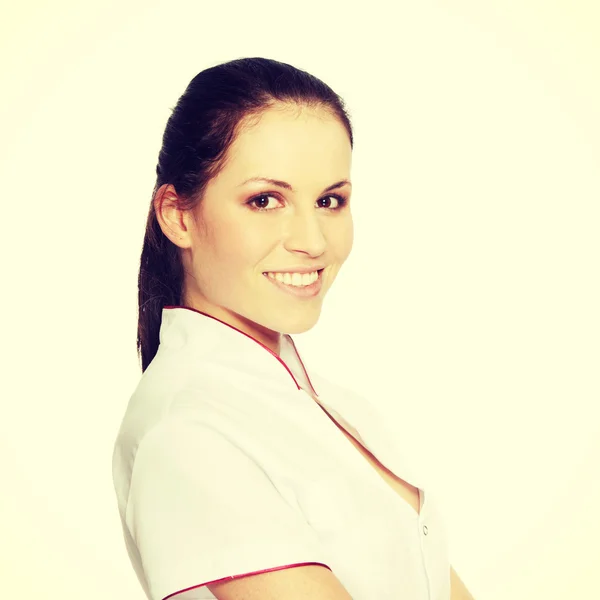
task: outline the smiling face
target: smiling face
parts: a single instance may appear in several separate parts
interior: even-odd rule
[[[254,337],[278,353],[280,333],[301,333],[313,327],[320,315],[323,299],[353,247],[353,225],[349,203],[350,191],[351,146],[348,134],[342,123],[324,108],[300,108],[279,105],[266,110],[257,122],[242,130],[230,148],[224,169],[208,183],[202,199],[193,210],[188,245],[181,254],[184,267],[184,304],[216,317]],[[269,278],[265,272],[296,271],[321,269],[314,293]],[[267,178],[274,181],[247,181],[255,178]]]

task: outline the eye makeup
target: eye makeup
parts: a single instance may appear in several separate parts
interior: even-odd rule
[[[246,203],[253,210],[257,212],[268,212],[276,209],[272,208],[258,207],[256,205],[252,206],[252,204],[263,199],[274,198],[279,199],[279,195],[271,192],[267,192],[258,194],[250,198]],[[339,194],[328,194],[319,198],[318,202],[327,198],[334,198],[337,202],[336,208],[322,207],[333,212],[339,211],[347,205],[348,201],[347,197]]]

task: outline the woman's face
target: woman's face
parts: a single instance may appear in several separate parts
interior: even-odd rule
[[[351,147],[348,134],[342,123],[323,108],[280,107],[263,112],[258,124],[242,130],[230,149],[225,167],[207,186],[204,197],[194,210],[189,245],[182,254],[185,272],[184,303],[224,321],[257,339],[279,353],[279,333],[300,333],[311,329],[319,318],[324,297],[349,254],[353,243],[353,223],[349,204],[350,192]],[[264,273],[301,270],[319,271],[320,289],[310,295],[298,287],[275,281]],[[256,178],[266,178],[280,182],[248,181]],[[298,276],[292,276],[291,284],[298,283]]]

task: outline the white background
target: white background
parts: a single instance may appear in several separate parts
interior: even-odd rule
[[[355,127],[353,170],[354,249],[328,297],[317,327],[296,339],[308,357],[333,379],[353,385],[381,408],[414,451],[414,467],[437,484],[450,536],[453,564],[477,600],[599,598],[600,535],[599,284],[600,235],[600,11],[596,2],[534,0],[369,2],[353,9],[350,2],[204,2],[53,1],[16,3],[0,17],[2,100],[0,148],[2,227],[2,393],[0,421],[0,596],[7,598],[34,598],[142,600],[143,595],[126,555],[111,478],[112,445],[127,402],[140,376],[135,347],[138,261],[162,133],[170,111],[192,77],[203,68],[241,56],[264,56],[291,63],[320,77],[346,99]]]

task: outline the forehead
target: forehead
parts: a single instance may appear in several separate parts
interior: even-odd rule
[[[351,147],[348,133],[339,118],[323,107],[276,106],[266,110],[257,118],[255,117],[242,125],[240,132],[230,148],[227,164],[222,175],[242,180],[255,176],[263,176],[287,180],[312,178],[318,180],[336,178],[340,179],[349,177],[351,157]]]

